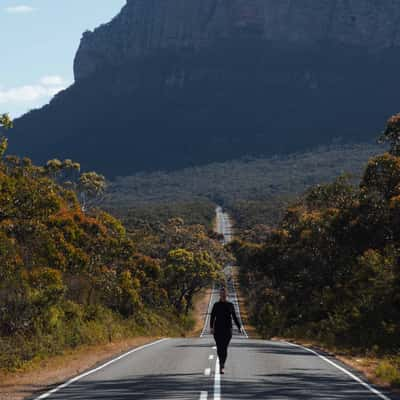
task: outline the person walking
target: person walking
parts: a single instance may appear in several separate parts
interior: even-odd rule
[[[216,344],[218,357],[220,364],[220,373],[224,375],[224,369],[227,356],[227,352],[230,341],[232,337],[232,319],[233,319],[239,331],[242,332],[242,327],[236,315],[233,303],[227,301],[227,294],[226,290],[223,286],[220,290],[220,299],[213,306],[210,321],[210,330],[214,337]]]

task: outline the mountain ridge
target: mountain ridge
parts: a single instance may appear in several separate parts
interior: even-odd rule
[[[44,108],[30,112],[16,121],[10,144],[10,151],[33,158],[39,164],[53,157],[78,159],[84,169],[94,169],[110,178],[127,175],[140,171],[170,170],[251,156],[267,156],[291,153],[336,142],[355,143],[374,139],[389,116],[399,111],[400,93],[394,89],[399,83],[400,51],[393,22],[400,14],[394,0],[313,1],[241,0],[206,0],[199,2],[192,0],[131,0],[112,21],[84,35],[75,59],[76,81],[71,87],[60,93]],[[319,40],[317,34],[327,22],[311,25],[318,15],[332,15],[332,4],[336,5],[334,21],[345,19],[340,40]],[[290,40],[266,40],[266,26],[277,26],[277,38],[281,29]],[[300,35],[308,26],[312,28],[308,36]]]

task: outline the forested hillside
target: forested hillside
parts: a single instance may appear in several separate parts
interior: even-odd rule
[[[94,173],[80,174],[79,164],[69,161],[50,160],[44,167],[33,165],[29,159],[3,155],[7,148],[7,138],[1,138],[0,182],[0,368],[8,370],[23,367],[28,363],[82,344],[103,343],[137,335],[184,334],[193,324],[190,314],[194,297],[201,289],[220,276],[220,266],[227,257],[219,242],[208,231],[211,224],[211,215],[204,217],[208,227],[197,224],[185,224],[184,220],[153,217],[159,223],[142,223],[135,219],[131,220],[128,231],[118,219],[95,207],[105,185],[104,178]],[[13,126],[7,115],[2,115],[0,125],[8,129]]]
[[[312,151],[268,158],[246,158],[223,163],[215,163],[171,172],[163,171],[151,173],[140,173],[126,177],[121,177],[110,183],[104,200],[104,206],[125,218],[136,219],[152,214],[151,209],[159,215],[180,215],[186,220],[204,223],[207,218],[214,213],[214,203],[228,207],[235,221],[235,228],[242,231],[259,224],[270,226],[277,224],[282,216],[287,203],[308,188],[316,184],[327,183],[340,174],[350,173],[354,181],[360,178],[365,162],[383,148],[375,144],[364,143],[356,145],[338,145],[327,147],[321,147]]]
[[[288,207],[278,227],[264,233],[264,238],[256,243],[248,241],[237,241],[232,246],[241,267],[241,281],[248,296],[248,305],[253,322],[264,337],[280,336],[314,339],[330,345],[340,345],[391,356],[391,363],[382,373],[390,372],[392,383],[400,384],[399,338],[400,333],[400,113],[389,120],[382,140],[390,142],[390,151],[370,159],[358,184],[353,184],[343,176],[330,183],[312,187]]]

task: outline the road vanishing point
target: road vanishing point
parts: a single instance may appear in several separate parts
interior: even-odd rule
[[[230,347],[224,375],[219,375],[219,366],[214,341],[208,330],[210,312],[213,304],[218,298],[218,289],[213,289],[202,333],[199,338],[166,338],[134,349],[122,355],[80,375],[32,399],[71,400],[164,400],[168,399],[185,400],[257,400],[261,399],[282,400],[311,400],[315,399],[336,400],[400,400],[392,397],[370,384],[356,373],[331,356],[318,353],[311,349],[284,342],[252,339],[238,333],[234,334]],[[225,244],[232,239],[232,227],[229,217],[219,206],[216,211],[216,230],[223,235]],[[228,278],[228,288],[230,301],[234,302],[238,316],[240,312],[234,286]],[[226,266],[225,271],[229,279],[230,266]]]

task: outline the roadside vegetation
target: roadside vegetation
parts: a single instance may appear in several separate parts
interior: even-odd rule
[[[6,155],[7,140],[4,136],[0,141],[1,152],[0,169],[0,370],[15,371],[47,357],[84,344],[100,344],[140,335],[180,335],[192,328],[194,322],[191,313],[194,295],[220,276],[221,264],[228,257],[219,242],[209,231],[211,224],[210,212],[199,211],[199,220],[207,223],[207,228],[200,224],[186,224],[182,218],[167,218],[171,215],[156,216],[159,210],[155,210],[152,217],[127,214],[127,228],[115,217],[97,208],[102,199],[106,185],[104,177],[93,172],[81,174],[79,164],[70,160],[51,160],[44,166],[34,166],[30,159]],[[6,114],[0,118],[0,129],[8,131],[13,124]]]
[[[389,143],[390,148],[388,152],[371,158],[367,163],[360,181],[356,184],[346,176],[341,176],[330,183],[312,187],[287,207],[279,225],[264,232],[263,241],[249,241],[257,232],[233,243],[232,248],[241,267],[240,274],[241,284],[246,288],[248,309],[253,323],[262,336],[268,338],[276,336],[313,340],[331,347],[347,348],[359,354],[377,355],[382,361],[377,367],[376,374],[393,385],[400,386],[400,167],[400,113],[389,120],[381,141]]]

